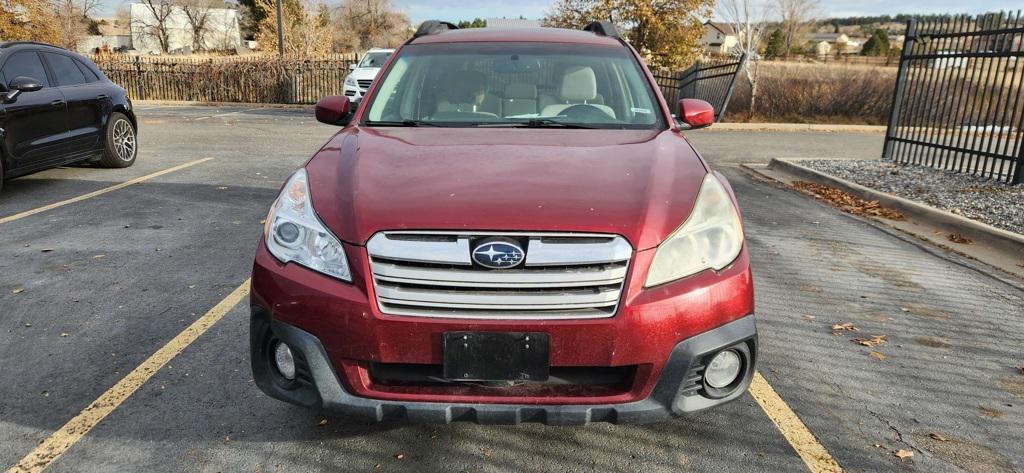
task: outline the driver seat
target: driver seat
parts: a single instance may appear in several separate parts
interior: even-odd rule
[[[544,107],[540,115],[542,117],[552,117],[559,116],[565,109],[577,105],[587,105],[602,111],[612,118],[616,118],[614,110],[608,106],[594,102],[598,97],[596,76],[593,69],[588,66],[569,66],[565,71],[560,90],[560,103],[551,104]]]

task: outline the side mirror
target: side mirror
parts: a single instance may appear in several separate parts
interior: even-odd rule
[[[350,109],[350,103],[348,97],[344,96],[333,95],[321,98],[316,104],[315,109],[316,119],[320,122],[331,125],[340,126],[345,126],[350,122],[353,116]]]
[[[686,98],[679,101],[679,119],[686,124],[692,129],[704,128],[712,125],[715,120],[715,113],[713,107],[707,102],[702,100]]]
[[[355,63],[351,63],[348,68],[350,69],[348,70],[353,70],[353,71],[357,68],[357,64]]]
[[[42,89],[43,87],[39,80],[30,77],[22,76],[17,76],[8,83],[8,91],[4,98],[5,102],[13,102],[21,93],[28,92],[34,92]]]

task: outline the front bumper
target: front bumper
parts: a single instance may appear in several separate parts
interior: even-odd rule
[[[620,404],[504,404],[391,401],[356,396],[347,391],[340,380],[321,341],[315,336],[294,326],[274,319],[268,311],[258,306],[253,306],[251,324],[252,365],[256,384],[268,395],[287,402],[378,422],[388,420],[434,423],[449,423],[455,421],[469,421],[484,424],[518,424],[524,422],[537,422],[552,425],[583,425],[591,422],[636,423],[652,422],[726,403],[741,396],[750,384],[756,366],[757,336],[753,314],[746,316],[680,342],[672,350],[653,389],[645,399]],[[727,395],[716,398],[708,396],[701,383],[703,366],[710,356],[725,348],[737,349],[745,356],[744,369],[740,379]],[[286,381],[271,365],[271,341],[282,340],[291,347],[298,366],[296,381]]]

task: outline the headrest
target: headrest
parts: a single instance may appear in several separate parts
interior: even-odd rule
[[[595,99],[597,95],[597,86],[595,73],[591,67],[583,66],[571,66],[566,69],[562,82],[560,94],[562,99],[569,101],[589,101]]]
[[[513,83],[506,86],[504,95],[506,99],[537,99],[537,87],[531,84]]]

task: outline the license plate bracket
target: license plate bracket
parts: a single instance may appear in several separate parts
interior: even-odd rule
[[[549,337],[548,333],[532,332],[445,332],[444,337],[444,378],[456,381],[547,381],[549,374]]]

